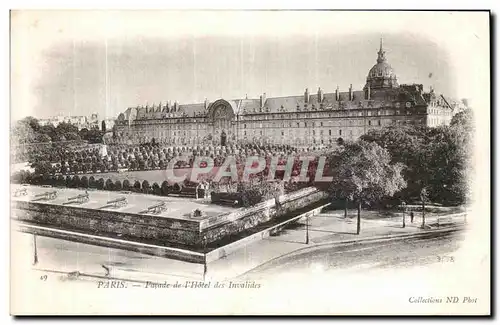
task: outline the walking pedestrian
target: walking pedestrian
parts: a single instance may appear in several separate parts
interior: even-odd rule
[[[414,219],[414,212],[412,211],[411,210],[410,215],[411,223],[413,223]]]

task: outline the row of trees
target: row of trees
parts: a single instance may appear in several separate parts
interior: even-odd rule
[[[180,155],[185,156],[189,156],[189,162],[179,162],[177,166],[188,165],[192,165],[196,156],[208,156],[214,159],[215,166],[221,166],[230,152],[218,149],[206,150],[198,148],[188,152],[186,148],[163,148],[163,149],[151,147],[117,148],[110,147],[106,157],[102,157],[98,149],[70,150],[66,150],[69,148],[52,148],[52,150],[45,150],[38,155],[31,157],[35,159],[31,166],[36,169],[38,173],[58,173],[67,174],[103,171],[115,171],[121,168],[126,168],[130,170],[143,170],[162,169],[166,168],[171,159]],[[242,149],[241,155],[236,155],[237,159],[249,155],[258,155],[266,153],[268,151],[251,149]],[[272,147],[268,146],[272,154],[276,153]]]
[[[39,175],[24,171],[19,171],[21,172],[14,173],[11,179],[12,182],[20,184],[25,183],[36,185],[47,185],[71,188],[92,188],[100,190],[119,191],[131,191],[140,193],[160,195],[166,196],[170,193],[177,192],[181,189],[174,186],[176,185],[171,185],[166,181],[162,182],[161,185],[155,182],[151,184],[148,180],[132,182],[126,179],[122,182],[119,180],[108,179],[83,176],[74,175],[65,177],[61,175],[57,176]]]
[[[329,191],[335,200],[345,200],[346,204],[350,201],[356,203],[358,209],[357,222],[357,233],[360,233],[360,217],[362,205],[372,205],[391,200],[400,203],[404,201],[420,201],[424,212],[426,200],[440,203],[457,205],[467,203],[469,192],[469,182],[471,147],[473,132],[472,111],[466,110],[454,116],[450,126],[428,128],[423,126],[401,127],[392,127],[371,131],[356,142],[346,142],[329,156],[329,168],[333,176]]]
[[[55,127],[51,124],[41,126],[36,118],[30,116],[16,122],[12,129],[12,137],[16,144],[23,144],[66,141],[83,140],[93,143],[102,143],[102,138],[105,132],[97,128],[88,129],[84,128],[80,130],[75,125],[65,122],[60,123]]]
[[[36,118],[31,117],[27,117],[13,124],[11,130],[12,156],[12,160],[16,162],[58,162],[67,156],[67,153],[75,151],[74,147],[86,143],[102,143],[104,132],[96,128],[89,130],[85,128],[78,130],[77,126],[65,122],[58,124],[56,128],[51,124],[41,126]]]
[[[434,128],[419,126],[395,127],[372,130],[360,138],[364,141],[374,143],[387,150],[391,157],[390,163],[403,165],[402,174],[407,183],[405,189],[397,193],[400,198],[410,201],[420,197],[421,190],[425,188],[430,200],[449,205],[456,205],[465,203],[469,194],[468,179],[470,168],[471,146],[473,133],[472,112],[470,108],[455,115],[452,120],[450,126],[442,126]]]

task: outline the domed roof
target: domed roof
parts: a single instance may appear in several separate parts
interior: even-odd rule
[[[375,64],[372,68],[371,68],[367,77],[368,78],[383,77],[387,78],[396,77],[396,76],[392,67],[386,61]]]
[[[392,88],[398,86],[397,82],[397,78],[395,74],[393,69],[387,61],[381,39],[380,46],[380,50],[378,51],[378,55],[377,62],[370,70],[367,77],[367,82],[365,87],[376,88]]]

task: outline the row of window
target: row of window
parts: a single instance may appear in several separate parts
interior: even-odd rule
[[[282,122],[278,124],[268,124],[266,125],[262,123],[256,124],[258,123],[243,124],[243,129],[252,128],[261,128],[266,127],[270,128],[283,127],[281,128],[290,127],[315,127],[334,126],[338,126],[345,125],[345,123],[335,123],[338,121],[320,122],[309,122]],[[171,126],[162,126],[169,130],[205,130],[210,128],[213,126],[204,124],[192,125],[179,124]],[[368,120],[369,121],[361,120],[350,120],[348,124],[352,126],[357,125],[361,126],[366,124],[370,126],[373,125],[381,125],[381,120],[376,121]]]
[[[189,128],[194,130],[199,129],[206,129],[211,126],[206,123],[195,123],[195,120],[174,121],[171,123],[163,123],[158,120],[157,123],[153,121],[143,122],[145,121],[138,121],[136,125],[141,125],[148,126],[152,124],[159,124],[170,129],[185,129]],[[378,116],[403,115],[411,115],[413,112],[406,110],[402,111],[398,110],[381,110],[377,111],[373,111],[361,112],[344,112],[335,116],[336,117],[355,117]],[[268,118],[268,116],[259,116],[245,117],[241,122],[252,120],[258,121],[267,120],[301,119],[306,118],[326,118],[325,114],[314,116],[295,116],[292,114],[285,114],[287,115],[273,116],[273,118]],[[430,110],[434,114],[439,112],[438,110]],[[245,129],[247,124],[246,123],[242,125]],[[442,112],[445,114],[452,114],[448,112]],[[332,117],[331,113],[328,117]]]
[[[448,124],[446,123],[449,122],[450,119],[441,118],[437,117],[429,117],[429,126],[435,126]]]
[[[247,132],[246,129],[243,133],[243,136],[252,135],[258,135],[262,136],[264,134],[263,130],[259,130],[258,132],[254,131]],[[315,132],[318,130],[312,130],[311,132],[312,136],[320,135],[321,136],[325,135],[327,130],[319,130],[319,132]],[[334,132],[330,129],[328,132],[328,136],[336,135],[341,136],[343,135],[343,129],[338,130],[338,132]],[[186,131],[182,131],[178,132],[173,132],[172,135],[173,137],[180,136],[186,136],[188,135]],[[169,136],[167,132],[158,132],[153,134],[154,136],[159,137],[167,137]],[[277,135],[281,134],[281,136],[285,136],[286,132],[284,129],[280,131],[276,131]],[[144,136],[151,135],[149,132],[141,132],[140,134]],[[291,136],[296,133],[290,129],[287,133]],[[266,134],[270,135],[274,135],[275,132],[271,131],[267,131]],[[349,130],[349,135],[353,135],[353,130]],[[363,130],[357,130],[359,134],[363,133]],[[431,120],[431,125],[437,125],[437,123],[435,124]],[[308,135],[307,129],[305,134]]]
[[[189,129],[183,128],[182,129],[180,125],[175,128],[181,129],[178,131],[173,131],[172,134],[174,136],[182,136],[180,135],[186,136]],[[373,121],[369,120],[367,124],[369,126],[382,126],[381,120]],[[325,123],[321,122],[315,123],[309,124],[309,127],[323,127]],[[297,122],[295,127],[308,127],[308,122]],[[167,136],[172,131],[168,130],[169,131],[161,131],[157,133],[161,136]],[[279,126],[271,126],[273,127],[268,126],[269,128],[274,129],[278,127],[288,127],[284,124]],[[141,133],[148,133],[145,129],[144,131],[138,131]],[[260,123],[259,128],[262,129],[263,127],[262,123]],[[324,130],[319,130],[320,134],[323,134]],[[328,130],[330,136],[332,134],[332,130]],[[294,127],[290,121],[289,127]],[[350,121],[350,125],[354,125],[353,121]],[[244,124],[244,129],[246,129],[248,125]],[[244,135],[246,135],[248,131],[244,130]],[[315,134],[316,130],[312,130],[312,134]],[[290,130],[290,133],[295,132],[295,131]],[[283,130],[281,135],[284,135]],[[341,136],[341,129],[339,134]],[[363,126],[362,122],[360,125]]]
[[[429,110],[430,115],[431,114],[436,115],[440,115],[451,116],[452,114],[452,112],[448,110],[439,109],[431,108]]]
[[[393,115],[400,115],[401,111],[397,110],[379,110],[371,111],[369,110],[365,112],[361,111],[340,111],[333,113],[322,113],[298,114],[280,114],[249,116],[245,116],[241,117],[241,121],[256,120],[269,120],[292,119],[315,118],[338,117],[357,117],[370,116]],[[408,111],[402,114],[409,114],[412,112]]]
[[[247,134],[247,131],[243,131],[243,136],[252,135],[256,135],[256,131],[249,131]],[[325,135],[325,130],[319,130],[319,135],[321,136]],[[341,136],[343,135],[343,131],[342,130],[338,130],[337,135]],[[288,131],[288,132],[290,136],[294,135],[296,133],[291,130]],[[331,136],[336,134],[333,134],[332,130],[328,130],[328,136]],[[281,136],[285,136],[286,132],[286,131],[281,130],[283,131],[279,131],[281,135]],[[261,136],[265,133],[261,129],[257,134]],[[316,136],[317,135],[316,130],[312,130],[312,136]],[[353,130],[349,130],[349,135],[353,135],[354,134]],[[359,131],[355,133],[362,134],[364,130],[357,130]],[[273,135],[273,131],[269,132],[268,130],[267,135]],[[308,135],[308,133],[306,130],[306,135]]]
[[[173,131],[172,135],[175,136],[181,136],[181,135],[185,136],[187,135],[187,131],[185,130],[183,131]],[[368,126],[381,126],[381,121],[379,120],[377,121],[368,121]],[[161,132],[156,133],[161,136],[168,136],[169,131],[163,131]],[[319,130],[319,134],[323,135],[323,132],[327,130]],[[332,131],[331,128],[328,132],[330,136],[332,135]],[[312,130],[312,134],[314,135],[316,134],[316,130]],[[291,134],[296,131],[289,130],[290,135]],[[247,136],[247,131],[245,130],[243,134]],[[342,135],[342,130],[339,130],[339,135]],[[320,126],[323,126],[323,122],[320,122]],[[284,135],[284,131],[281,131],[282,135]],[[299,123],[297,123],[298,127]],[[144,130],[143,133],[145,133]],[[306,125],[307,127],[307,122]],[[306,132],[307,134],[307,129]]]
[[[270,128],[283,127],[281,128],[290,127],[313,127],[334,126],[338,126],[332,123],[316,122],[294,122],[296,123],[290,122],[283,122],[277,125],[275,124],[269,124],[264,126],[263,123],[248,124],[249,128],[261,128],[266,127]],[[357,125],[361,126],[365,124],[365,120],[354,120],[356,121],[351,120],[348,124],[352,126]],[[367,123],[369,126],[373,125],[377,125],[381,126],[381,120],[373,121],[368,119]],[[243,129],[247,129],[247,124],[243,124]]]

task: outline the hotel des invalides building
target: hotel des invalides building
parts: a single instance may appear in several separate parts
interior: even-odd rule
[[[355,140],[370,130],[391,125],[422,124],[430,127],[449,124],[452,117],[461,107],[461,103],[437,94],[431,88],[429,92],[424,92],[422,84],[399,85],[394,71],[388,62],[381,42],[376,64],[369,70],[364,90],[353,90],[351,85],[347,91],[324,92],[320,87],[315,94],[306,89],[303,95],[267,98],[265,92],[257,100],[248,98],[231,100],[221,98],[211,102],[206,99],[204,103],[190,104],[168,103],[164,105],[129,108],[118,116],[115,131],[117,143],[134,144],[149,142],[154,138],[156,142],[171,145],[185,145],[189,146],[203,144],[224,145],[234,143],[285,144],[300,147],[335,145],[338,140]]]

